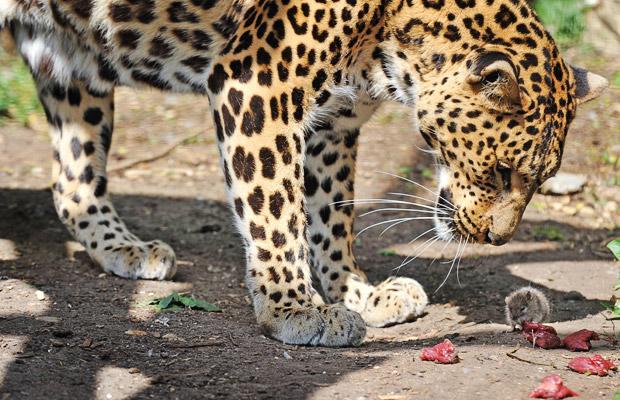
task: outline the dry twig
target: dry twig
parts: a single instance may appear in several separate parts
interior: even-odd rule
[[[143,163],[146,163],[155,161],[166,156],[170,153],[177,147],[181,145],[185,142],[189,140],[193,139],[203,134],[204,132],[194,133],[183,136],[177,139],[164,148],[160,151],[152,155],[137,159],[133,160],[128,160],[108,169],[108,172],[115,172],[122,171]]]
[[[515,354],[521,347],[519,344],[515,349],[511,351],[506,353],[506,355],[510,358],[523,362],[534,365],[545,366],[551,367],[555,369],[557,369],[556,365],[551,364],[541,363],[524,359],[517,356]]]

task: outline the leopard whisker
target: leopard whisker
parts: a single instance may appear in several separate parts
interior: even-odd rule
[[[398,204],[411,205],[420,207],[432,210],[437,213],[448,214],[445,211],[437,209],[437,207],[428,205],[411,202],[399,200],[391,199],[357,199],[355,200],[347,200],[330,203],[330,205],[342,205],[371,204]]]
[[[408,242],[407,244],[410,244],[414,242],[420,238],[424,236],[428,233],[433,231],[437,229],[437,228],[438,227],[434,226],[420,234]],[[408,261],[411,256],[406,256],[402,263],[408,262]]]
[[[393,195],[398,195],[402,196],[415,198],[433,202],[434,204],[434,201],[427,199],[426,199],[422,197],[409,194],[397,192],[390,192],[386,194]],[[457,211],[456,208],[443,205],[435,205],[436,209],[443,209],[449,211]]]
[[[439,286],[434,292],[435,293],[440,290],[447,281],[455,265],[458,255],[460,251],[463,240],[462,236],[459,240],[459,244],[454,258],[452,260],[451,265],[448,272],[446,276],[442,282]]]
[[[409,260],[404,261],[397,267],[392,270],[397,270],[397,274],[399,272],[402,267],[410,263],[422,255],[425,250],[436,242],[441,239],[441,235],[437,234],[426,241],[421,245],[417,248],[424,246],[416,255]]]
[[[456,208],[454,204],[448,200],[444,198],[438,193],[435,192],[423,185],[410,179],[394,174],[387,172],[380,171],[376,171],[374,172],[379,173],[391,176],[402,180],[415,185],[421,188],[438,197],[446,202],[451,206]]]
[[[383,235],[384,234],[393,227],[398,225],[400,224],[408,221],[408,219],[402,219],[404,220],[400,221],[394,223],[383,230],[378,236],[378,237],[382,237]]]
[[[453,233],[448,240],[446,242],[440,251],[438,256],[434,257],[428,265],[428,267],[432,266],[432,265],[443,252],[447,246],[451,243],[455,235]]]
[[[461,287],[462,287],[459,276],[459,269],[461,261],[467,246],[469,243],[468,241],[470,237],[470,234],[468,234],[465,240],[465,245],[464,243],[463,249],[459,258],[459,260],[457,263],[456,275],[457,277],[457,282],[460,288]]]
[[[408,197],[417,199],[421,200],[426,201],[433,204],[435,203],[435,200],[434,199],[430,199],[420,196],[405,193],[395,192],[389,192],[386,194],[391,195],[395,195]]]
[[[437,212],[433,211],[421,209],[405,208],[380,208],[382,209],[373,210],[363,213],[358,217],[362,217],[379,212],[393,211],[398,212],[418,212],[424,214],[431,214],[435,215]],[[438,219],[445,220],[449,220],[453,221],[455,218],[444,216],[439,216]]]
[[[454,258],[447,261],[442,262],[443,264],[447,264],[452,262],[458,257],[460,250],[460,245],[459,245],[455,254]],[[464,237],[461,237],[461,242],[463,238]]]
[[[402,218],[398,218],[385,221],[378,222],[371,225],[362,229],[360,232],[358,232],[354,239],[361,235],[364,232],[374,227],[385,224],[390,223],[392,223],[396,221],[400,221],[404,222],[414,220],[430,220],[435,219],[432,217],[406,217]]]
[[[421,234],[420,234],[413,239],[408,242],[408,244],[414,243],[413,242],[427,234],[427,233],[432,232],[432,231],[437,229],[434,225],[433,227],[427,230]]]
[[[440,154],[440,152],[436,150],[430,149],[426,149],[422,148],[417,145],[413,145],[417,148],[416,149],[424,153],[434,155],[432,156],[436,156]]]

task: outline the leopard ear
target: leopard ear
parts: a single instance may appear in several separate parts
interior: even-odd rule
[[[523,108],[523,100],[521,95],[516,72],[513,63],[507,55],[500,52],[493,51],[484,53],[478,56],[468,77],[467,81],[473,88],[485,98],[490,107],[502,111],[517,111]]]
[[[575,81],[576,89],[575,94],[577,99],[577,103],[581,104],[596,98],[609,86],[609,82],[603,77],[578,67],[572,66],[571,67]]]

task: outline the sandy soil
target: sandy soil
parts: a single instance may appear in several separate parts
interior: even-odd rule
[[[339,349],[307,348],[280,344],[259,334],[243,282],[243,250],[231,224],[205,99],[121,90],[117,94],[117,130],[111,157],[111,167],[155,154],[185,134],[208,132],[192,138],[161,159],[112,173],[110,185],[117,207],[131,229],[145,239],[160,238],[173,246],[183,264],[174,282],[128,281],[105,275],[81,252],[72,254],[69,235],[56,218],[48,189],[50,145],[40,123],[31,120],[31,129],[13,125],[0,125],[0,399],[143,398],[435,399],[523,399],[545,374],[557,373],[585,399],[612,398],[620,389],[618,377],[591,377],[570,372],[566,366],[573,354],[567,351],[531,349],[519,333],[508,333],[503,317],[503,298],[512,290],[530,283],[546,291],[553,305],[552,325],[563,335],[583,327],[618,337],[612,322],[605,319],[599,302],[610,298],[619,269],[603,246],[611,238],[620,235],[618,164],[612,165],[604,154],[620,154],[620,90],[615,89],[580,111],[567,146],[564,170],[589,174],[589,184],[582,194],[558,197],[535,195],[514,242],[500,248],[469,248],[458,270],[441,289],[434,293],[446,276],[455,247],[432,246],[398,274],[419,279],[432,298],[426,314],[414,322],[383,329],[370,329],[365,344],[359,348]],[[426,177],[433,161],[416,147],[423,147],[421,139],[410,133],[410,114],[399,106],[385,106],[364,130],[358,172],[358,197],[381,196],[392,190],[415,192],[414,187],[372,172],[378,170],[401,174],[432,184]],[[422,223],[396,228],[379,238],[376,231],[363,235],[356,246],[358,259],[374,282],[388,277],[406,254],[413,254],[418,244],[402,245],[430,227]],[[144,303],[174,290],[191,293],[221,306],[223,313],[192,311],[158,314]],[[419,360],[420,349],[449,337],[460,350],[461,362],[453,365],[437,365]],[[618,360],[618,346],[599,340],[591,351]],[[358,230],[385,217],[375,214],[358,220]],[[617,63],[598,66],[608,76],[619,67]],[[551,229],[560,232],[559,240],[551,240],[543,234]],[[517,355],[528,363],[507,356],[518,347]]]

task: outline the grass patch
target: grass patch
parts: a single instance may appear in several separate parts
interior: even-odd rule
[[[25,124],[29,115],[36,112],[42,112],[41,106],[39,102],[35,85],[29,70],[20,59],[9,55],[0,50],[0,124],[8,119],[13,119]]]
[[[546,28],[551,32],[559,46],[564,48],[576,45],[580,43],[582,34],[585,28],[584,7],[582,1],[576,0],[536,0],[533,7]]]
[[[387,248],[388,249],[383,249],[379,251],[379,255],[387,257],[396,256],[397,254],[395,250]]]
[[[532,232],[535,239],[540,240],[546,239],[552,241],[564,241],[565,237],[561,230],[554,226],[546,225],[538,226],[534,227]]]
[[[433,174],[434,175],[432,170],[428,168],[423,168],[421,171],[421,176],[424,178],[429,179],[433,178]]]
[[[612,79],[612,85],[618,88],[620,88],[620,71],[617,71],[613,74]]]

